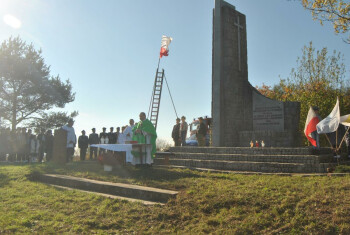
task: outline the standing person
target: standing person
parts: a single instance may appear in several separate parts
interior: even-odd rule
[[[6,161],[6,157],[5,144],[5,129],[0,129],[0,162],[5,161]]]
[[[92,128],[92,132],[94,132],[89,135],[89,145],[98,144],[99,144],[99,138],[97,133],[95,133],[96,129],[94,128]],[[90,145],[90,160],[93,159],[97,159],[97,147],[91,147]]]
[[[12,162],[16,161],[17,147],[17,139],[16,130],[11,130],[9,134],[9,150],[8,161]]]
[[[109,144],[116,144],[117,142],[116,137],[116,133],[113,132],[114,128],[112,127],[110,127],[110,132],[108,134]]]
[[[74,149],[76,145],[76,141],[77,141],[74,128],[73,127],[74,121],[73,119],[69,119],[68,124],[61,128],[67,132],[67,143],[66,147],[67,151],[66,158],[66,162],[72,161],[72,160],[74,153]]]
[[[117,133],[118,133],[117,145],[118,144],[125,144],[125,135],[124,133],[125,127],[122,127],[122,131],[120,134],[120,128]]]
[[[151,122],[147,119],[146,120],[146,116],[144,112],[141,112],[139,116],[140,120],[140,122],[136,124],[134,128],[133,129],[133,140],[138,141],[138,143],[149,144],[151,144],[151,146],[146,146],[145,149],[146,154],[144,163],[150,165],[153,163],[153,159],[155,155],[156,149],[156,140],[157,136],[155,128]]]
[[[117,144],[118,142],[118,141],[120,133],[120,127],[117,127],[116,129],[116,133],[115,133]]]
[[[186,117],[184,116],[182,116],[181,119],[182,123],[181,121],[180,128],[180,134],[181,142],[182,146],[186,146],[186,138],[188,129],[188,125],[186,121]]]
[[[35,162],[37,161],[38,151],[40,146],[39,145],[39,141],[36,137],[36,136],[32,134],[32,130],[30,129],[28,130],[29,140],[29,154],[30,162]]]
[[[26,161],[26,153],[27,137],[26,128],[22,128],[21,130],[21,134],[20,132],[17,137],[18,149],[18,154],[17,156],[19,161]]]
[[[99,143],[102,144],[108,144],[109,140],[108,138],[108,134],[106,132],[106,128],[104,127],[101,129],[103,130],[100,134],[99,139],[100,139]],[[105,152],[105,150],[101,148],[99,150],[99,155]]]
[[[46,161],[51,161],[53,152],[53,146],[54,136],[52,134],[52,130],[48,130],[46,133],[45,138],[45,145],[44,150],[46,154]]]
[[[180,118],[177,118],[176,121],[176,123],[173,128],[172,132],[172,136],[174,143],[175,146],[181,146],[180,131]]]
[[[83,134],[80,137],[79,135],[78,142],[78,146],[80,149],[80,160],[83,161],[85,160],[87,148],[88,148],[89,140],[89,138],[85,135],[85,131],[84,129],[81,133]]]
[[[38,162],[42,162],[43,161],[44,153],[45,143],[46,139],[45,134],[45,130],[43,129],[42,128],[40,134],[38,134],[37,139],[39,143],[38,156]]]
[[[129,125],[127,126],[123,132],[123,133],[125,137],[125,141],[131,141],[132,139],[133,134],[132,130],[134,127],[134,120],[132,119],[129,120]]]
[[[314,147],[312,148],[318,149],[320,148],[319,135],[317,132],[317,130],[315,130],[315,131],[311,133],[311,137],[316,140],[316,147]],[[319,108],[316,106],[314,106],[312,107],[316,115],[319,120],[319,122],[322,120],[319,114]]]
[[[207,128],[203,121],[203,119],[201,116],[199,119],[199,129],[197,131],[196,135],[198,143],[198,146],[205,146],[205,139],[207,132]]]

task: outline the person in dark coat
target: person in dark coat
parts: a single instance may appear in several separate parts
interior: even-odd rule
[[[5,150],[6,146],[6,145],[5,141],[6,143],[5,129],[0,129],[0,162],[2,161],[6,161],[6,154],[7,154]]]
[[[175,146],[181,146],[180,130],[180,118],[177,118],[176,121],[176,123],[173,128],[172,132],[172,136]]]
[[[46,154],[46,161],[51,161],[53,152],[53,148],[54,136],[53,137],[52,132],[53,131],[49,130],[46,132],[45,139],[45,145],[44,149]]]
[[[89,140],[89,139],[85,134],[85,130],[83,130],[81,136],[79,136],[78,141],[78,146],[80,149],[80,160],[83,161],[85,160],[87,148],[88,148]]]
[[[110,132],[108,134],[109,144],[116,144],[117,142],[116,133],[113,132],[114,128],[112,127],[110,127]]]
[[[43,129],[42,128],[40,134],[38,134],[37,139],[39,143],[38,156],[38,162],[40,162],[41,163],[43,159],[44,155],[45,142],[46,140],[45,134],[45,130]]]
[[[17,136],[18,152],[17,157],[18,161],[26,161],[27,157],[26,149],[27,143],[27,137],[26,128],[22,128],[20,133],[17,134]]]
[[[95,133],[96,129],[94,128],[92,128],[92,132],[94,132],[89,135],[89,145],[98,144],[99,144],[99,137],[97,133]],[[90,159],[97,159],[97,147],[91,147],[90,145]]]
[[[198,143],[198,146],[205,146],[205,139],[207,132],[207,128],[203,121],[203,119],[201,116],[199,119],[199,129],[197,131],[196,135]]]

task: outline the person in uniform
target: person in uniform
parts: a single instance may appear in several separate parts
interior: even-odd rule
[[[110,127],[110,132],[108,134],[109,144],[115,144],[117,143],[116,138],[116,133],[113,132],[114,128],[112,127]]]
[[[38,156],[38,161],[40,164],[43,160],[44,155],[45,141],[46,141],[45,130],[43,129],[41,129],[41,132],[42,133],[38,134],[37,139],[39,143]]]
[[[186,117],[184,116],[182,116],[181,119],[182,123],[181,121],[180,128],[180,132],[181,144],[182,146],[186,146],[186,138],[188,129],[188,125],[186,121]]]
[[[84,129],[81,133],[83,134],[80,137],[79,135],[78,142],[78,146],[80,149],[80,160],[83,161],[85,160],[86,156],[86,154],[89,142],[89,138],[85,135],[85,131]]]
[[[203,118],[201,117],[199,117],[199,129],[198,129],[196,134],[198,145],[199,146],[205,146],[205,139],[207,132],[207,128],[203,121]]]
[[[97,133],[96,132],[95,134],[96,130],[95,128],[92,128],[92,132],[94,132],[89,135],[89,145],[98,144],[99,144],[99,137]],[[97,159],[97,147],[91,147],[90,145],[90,159]]]
[[[99,143],[102,144],[107,144],[109,143],[108,134],[106,132],[106,128],[104,127],[101,129],[104,130],[100,133],[99,140],[100,140]],[[105,150],[101,148],[99,150],[99,154],[101,154],[105,152]]]
[[[46,154],[46,161],[50,161],[52,159],[53,149],[54,136],[52,134],[52,130],[48,130],[45,135],[45,145],[44,150]]]
[[[180,118],[178,118],[176,119],[176,123],[173,127],[172,134],[172,136],[174,143],[175,146],[181,146],[180,131]]]

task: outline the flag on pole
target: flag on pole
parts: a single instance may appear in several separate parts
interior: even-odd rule
[[[312,145],[316,147],[316,140],[312,138],[312,137],[311,133],[315,131],[316,131],[316,126],[319,122],[320,121],[313,108],[311,106],[310,109],[309,109],[305,125],[304,132],[306,136]]]
[[[350,114],[342,116],[340,118],[340,123],[345,126],[350,126]]]
[[[339,101],[337,97],[337,101],[335,106],[332,111],[327,117],[317,124],[316,129],[317,127],[317,132],[320,134],[324,134],[334,132],[337,130],[340,122],[340,116]]]
[[[168,56],[169,49],[168,48],[169,44],[171,43],[172,39],[171,37],[168,37],[164,35],[163,34],[161,42],[160,57],[161,59],[164,56]]]

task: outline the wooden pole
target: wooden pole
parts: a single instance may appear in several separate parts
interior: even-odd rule
[[[350,127],[348,127],[346,132],[343,137],[340,143],[339,148],[340,149],[343,142],[350,128]]]
[[[328,141],[330,145],[332,150],[333,150],[333,147],[327,135],[328,134],[325,134],[326,138]]]

